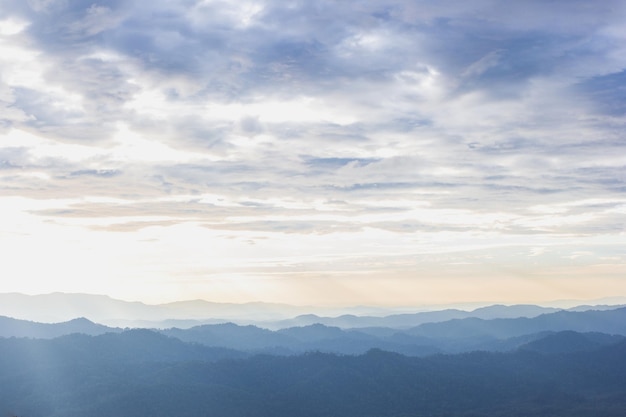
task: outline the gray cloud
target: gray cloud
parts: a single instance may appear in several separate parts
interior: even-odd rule
[[[6,17],[26,24],[21,32],[0,35],[0,47],[11,46],[11,58],[0,59],[0,133],[8,138],[0,146],[0,193],[50,203],[26,212],[60,224],[80,224],[92,231],[134,232],[191,225],[207,233],[262,236],[273,233],[315,242],[337,235],[355,237],[376,231],[362,246],[374,251],[380,236],[393,236],[405,252],[444,251],[446,245],[468,248],[481,238],[504,251],[528,237],[560,246],[572,236],[615,236],[623,230],[624,146],[625,5],[617,0],[593,4],[583,0],[502,2],[491,0],[437,2],[404,0],[255,2],[201,1],[100,1],[0,0]],[[432,244],[425,237],[451,236]],[[379,265],[394,261],[381,254]]]

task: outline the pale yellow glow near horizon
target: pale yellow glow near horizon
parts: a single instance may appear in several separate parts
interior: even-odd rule
[[[399,214],[374,211],[358,215],[328,205],[322,200],[307,202],[279,196],[257,199],[258,203],[294,211],[288,215],[277,213],[231,216],[217,223],[201,219],[185,219],[170,215],[130,215],[121,217],[104,209],[91,217],[42,215],[36,213],[48,210],[67,210],[78,204],[133,205],[133,200],[86,194],[79,198],[52,198],[0,197],[0,249],[4,255],[3,272],[8,278],[1,291],[37,294],[60,291],[105,294],[125,300],[157,303],[199,298],[219,302],[247,302],[258,301],[313,305],[342,306],[350,305],[419,306],[475,302],[528,303],[564,299],[593,299],[626,293],[626,285],[621,282],[626,270],[623,253],[602,256],[593,249],[605,245],[623,248],[624,234],[600,235],[504,234],[506,227],[521,226],[539,230],[593,222],[598,212],[575,212],[580,207],[612,203],[606,214],[623,214],[624,200],[586,199],[530,207],[526,214],[499,212],[475,213],[469,210],[434,208],[428,201],[399,195],[392,199],[353,201],[374,208],[397,207],[405,210]],[[22,130],[11,130],[2,135],[4,147],[27,146],[35,159],[60,158],[68,161],[151,162],[165,160],[193,161],[196,155],[147,140],[144,136],[122,124],[110,145],[102,148],[56,142]],[[237,230],[237,222],[346,222],[353,226],[352,231],[317,233],[285,233],[262,230]],[[143,197],[144,203],[197,201],[208,206],[238,208],[238,201],[227,195],[209,194],[201,195],[173,195],[157,198]],[[414,221],[435,227],[435,231],[394,232],[376,227],[376,223]],[[42,182],[53,179],[46,171],[3,171],[4,176],[27,176]],[[107,231],[131,222],[147,223],[134,232]],[[306,214],[292,214],[313,207],[318,211]],[[472,230],[444,231],[455,226]]]
[[[467,302],[493,302],[510,303],[543,302],[564,298],[591,299],[626,293],[622,278],[626,272],[624,258],[598,260],[578,251],[553,256],[575,255],[570,266],[557,259],[546,258],[536,265],[522,257],[515,258],[515,252],[527,249],[536,257],[559,248],[564,243],[549,237],[534,241],[541,247],[533,249],[523,237],[511,240],[513,258],[501,260],[493,259],[506,254],[498,244],[482,238],[447,235],[441,236],[442,242],[456,240],[457,244],[445,248],[436,242],[437,234],[423,234],[420,239],[370,228],[358,233],[307,235],[261,232],[211,230],[191,223],[167,227],[147,227],[133,233],[95,231],[82,225],[80,221],[53,221],[24,212],[24,208],[63,207],[64,201],[29,200],[2,198],[0,245],[5,257],[3,268],[10,281],[3,283],[3,292],[20,292],[36,294],[60,291],[105,294],[125,300],[157,303],[199,298],[219,302],[279,302],[300,305],[345,305],[418,306]],[[431,253],[419,262],[412,253]],[[584,247],[585,238],[578,238],[579,244]]]
[[[96,6],[87,3],[44,0],[8,8],[0,21],[0,239],[2,292],[44,293],[71,292],[106,294],[123,300],[156,303],[199,298],[219,302],[274,302],[301,305],[423,306],[462,303],[542,303],[565,298],[584,300],[626,295],[626,246],[622,118],[602,106],[624,98],[607,87],[624,76],[623,22],[616,16],[589,7],[590,19],[557,27],[541,19],[500,22],[503,10],[480,1],[462,8],[426,7],[412,13],[410,4],[391,4],[385,19],[377,2],[317,8],[314,19],[306,2],[293,2],[282,7],[256,0],[204,0],[189,4],[161,2]],[[555,9],[532,4],[533,15],[549,16]],[[539,40],[513,50],[522,33]],[[429,25],[439,19],[462,22],[462,26]],[[488,28],[499,40],[472,35]],[[579,44],[571,39],[595,39]]]

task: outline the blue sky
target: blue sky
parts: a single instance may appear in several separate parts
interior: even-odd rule
[[[197,298],[219,301],[272,301],[299,304],[423,305],[465,302],[542,302],[558,299],[589,299],[626,294],[626,139],[625,135],[626,5],[621,1],[364,1],[132,1],[0,0],[0,236],[2,292],[44,293],[53,291],[103,293],[119,298],[155,302]]]

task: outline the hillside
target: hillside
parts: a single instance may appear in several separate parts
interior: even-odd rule
[[[426,356],[438,353],[458,353],[476,351],[510,351],[533,342],[550,334],[559,332],[596,333],[615,335],[613,339],[597,338],[592,341],[571,341],[571,347],[591,343],[590,347],[599,347],[626,336],[626,308],[612,310],[594,310],[575,312],[559,311],[530,318],[524,317],[486,320],[472,317],[424,324],[408,329],[398,329],[386,327],[343,328],[318,324],[271,330],[251,325],[240,325],[229,323],[200,325],[188,329],[172,328],[157,331],[165,335],[187,342],[200,344],[205,346],[232,349],[252,354],[261,353],[292,355],[315,351],[331,353],[356,355],[364,353],[373,348],[413,356]],[[76,333],[95,335],[121,332],[122,329],[100,325],[83,318],[60,323],[39,323],[0,317],[0,336],[13,337],[51,338]]]
[[[505,354],[481,352],[413,358],[377,350],[354,356],[314,353],[295,356],[273,356],[263,355],[246,358],[237,352],[204,348],[198,345],[188,344],[146,330],[98,336],[70,336],[49,340],[25,339],[0,339],[0,413],[34,417],[174,416],[195,416],[218,415],[222,417],[256,416],[267,417],[299,416],[386,417],[408,416],[513,417],[543,416],[568,417],[596,415],[622,417],[626,404],[626,344],[622,342],[599,348],[569,353],[540,353],[536,351],[520,350]]]

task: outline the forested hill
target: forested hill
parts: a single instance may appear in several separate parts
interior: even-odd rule
[[[577,312],[561,311],[532,317],[500,318],[487,320],[474,317],[424,324],[403,330],[383,327],[373,327],[346,329],[318,324],[280,329],[274,331],[250,325],[244,326],[229,323],[201,325],[187,329],[172,328],[159,330],[164,335],[174,337],[185,342],[238,350],[250,353],[299,354],[310,351],[318,351],[343,354],[362,354],[373,348],[414,356],[427,356],[436,353],[459,353],[477,350],[496,351],[510,351],[552,333],[563,331],[584,332],[590,343],[599,345],[611,343],[613,339],[599,338],[589,333],[596,332],[626,336],[626,308],[617,308],[612,310],[592,310]],[[0,317],[0,336],[13,337],[52,338],[73,333],[82,333],[96,336],[108,333],[120,333],[123,329],[103,326],[83,318],[61,323],[49,324]]]
[[[0,413],[28,417],[172,416],[269,417],[314,417],[337,416],[345,417],[454,416],[464,417],[517,416],[590,416],[623,417],[626,406],[626,343],[622,341],[600,347],[586,345],[576,352],[562,353],[568,349],[554,349],[581,339],[571,332],[550,335],[545,343],[534,342],[514,352],[504,353],[480,352],[419,358],[376,350],[357,356],[311,353],[295,356],[245,356],[234,351],[211,349],[143,330],[96,336],[76,335],[47,340],[9,338],[0,340]]]

